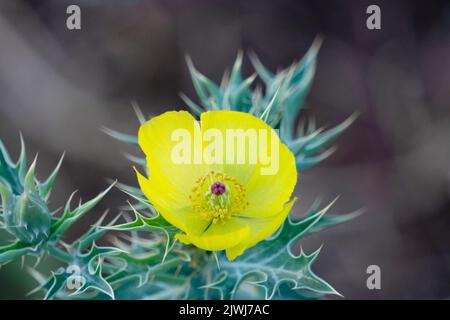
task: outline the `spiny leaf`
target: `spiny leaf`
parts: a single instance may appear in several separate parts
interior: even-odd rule
[[[266,84],[271,82],[274,77],[274,74],[267,69],[261,62],[257,56],[254,52],[251,52],[249,56],[254,68],[258,74],[259,76]]]
[[[80,246],[75,242],[71,247],[74,257],[74,262],[82,262],[83,266],[86,266],[90,273],[94,273],[94,265],[98,257],[103,256],[109,256],[118,254],[123,253],[123,250],[115,247],[105,246],[97,246],[95,241],[88,252],[84,253],[80,250]]]
[[[15,166],[18,168],[18,175],[19,181],[23,182],[26,174],[27,159],[26,155],[26,151],[25,144],[22,134],[20,134],[20,137],[21,149],[19,158]]]
[[[180,231],[169,223],[159,214],[153,217],[148,218],[144,216],[135,210],[133,210],[135,215],[135,220],[131,222],[113,226],[103,227],[109,230],[124,231],[138,230],[157,231],[161,231],[165,234],[166,238],[166,245],[164,254],[162,259],[163,263],[168,253],[173,247],[176,241],[175,236]]]
[[[103,126],[102,131],[113,138],[117,140],[125,143],[134,145],[138,146],[138,138],[136,137],[138,136],[121,133],[117,131],[104,127]]]
[[[240,51],[239,50],[237,57],[233,66],[229,80],[229,82],[233,84],[242,82],[241,67],[242,69],[243,53]]]
[[[306,145],[311,141],[314,141],[317,137],[322,131],[322,129],[319,129],[309,134],[302,135],[298,137],[289,143],[288,144],[289,149],[291,150],[293,154],[299,154],[302,149]]]
[[[139,286],[139,279],[131,279],[115,289],[116,299],[133,300],[164,300],[179,299],[183,300],[187,298],[190,286],[189,278],[171,275],[161,275],[161,274],[154,277],[151,281],[144,285]]]
[[[46,291],[44,299],[47,300],[53,299],[59,296],[60,297],[66,299],[75,297],[80,295],[91,289],[104,293],[112,299],[114,299],[114,291],[108,282],[103,278],[101,265],[99,264],[94,272],[90,272],[85,268],[81,268],[75,272],[68,272],[68,269],[61,268],[56,272],[52,274],[48,280],[32,291],[32,293],[42,290]],[[68,286],[68,282],[75,281],[79,282],[79,287],[75,286],[74,288]]]
[[[335,294],[339,295],[339,293],[325,281],[316,275],[311,268],[320,251],[320,249],[307,256],[302,250],[298,256],[289,256],[286,250],[279,251],[271,257],[254,256],[246,259],[240,262],[235,262],[223,261],[221,265],[223,270],[213,284],[206,286],[206,288],[219,290],[223,299],[233,299],[243,283],[249,283],[263,288],[265,293],[264,299],[272,299],[280,286],[285,283],[290,283],[292,291],[301,289],[310,290],[322,294]],[[256,261],[260,258],[261,262]]]
[[[229,99],[229,105],[239,111],[243,111],[248,112],[251,107],[251,93],[250,88],[256,78],[256,74],[253,75],[244,80],[242,83],[236,85],[235,89],[228,95]]]
[[[107,232],[109,230],[100,227],[107,213],[106,211],[102,216],[94,225],[90,227],[88,231],[77,239],[77,240],[72,244],[78,247],[78,250],[83,250],[88,247],[92,245],[97,240],[104,236]],[[120,216],[116,216],[112,221],[108,223],[108,226],[112,226],[116,222],[119,217]]]
[[[321,214],[322,210],[318,210],[318,202],[311,207],[308,215],[300,221],[307,221],[314,220],[314,216],[321,215],[321,218],[310,227],[306,232],[304,236],[330,228],[347,222],[354,219],[360,215],[364,213],[365,209],[361,209],[345,214],[334,215],[332,214]]]
[[[5,264],[18,258],[28,254],[38,254],[39,250],[39,245],[35,245],[27,244],[18,241],[12,244],[0,247],[0,265]]]
[[[304,154],[308,155],[312,155],[316,153],[328,145],[333,141],[345,130],[353,123],[357,116],[357,114],[353,114],[353,115],[346,119],[345,121],[331,129],[319,134],[313,139],[307,143],[304,147]]]
[[[72,246],[68,246],[67,249],[73,261],[68,261],[68,266],[65,268],[60,268],[57,272],[53,273],[45,283],[41,283],[33,292],[43,290],[46,292],[45,299],[52,299],[59,296],[64,298],[80,295],[86,292],[87,290],[92,289],[102,292],[114,299],[114,293],[111,286],[104,278],[102,272],[102,258],[98,262],[98,258],[113,256],[123,252],[122,250],[112,247],[98,247],[94,241],[88,252],[83,253],[80,249],[79,243],[75,242]],[[72,281],[78,281],[79,287],[69,287],[67,283]]]
[[[198,105],[194,102],[188,97],[183,93],[181,93],[179,94],[181,98],[194,113],[195,114],[198,116],[205,111],[204,110],[201,106]]]
[[[37,160],[37,156],[36,156],[33,161],[28,171],[25,176],[24,181],[24,189],[31,192],[37,193],[36,180],[35,175],[35,171]]]
[[[0,139],[0,180],[2,180],[9,184],[11,188],[15,194],[20,194],[23,190],[22,184],[19,178],[18,170],[17,165],[13,163],[9,154],[6,148]]]
[[[204,107],[211,106],[215,109],[215,104],[210,102],[214,101],[218,102],[222,100],[222,94],[219,87],[215,84],[209,79],[197,71],[194,66],[191,59],[188,57],[186,57],[187,64],[189,69],[192,81],[195,89]]]
[[[80,288],[75,291],[72,295],[79,295],[85,292],[90,289],[93,289],[97,291],[102,292],[114,300],[115,298],[114,291],[110,284],[103,278],[102,273],[102,266],[103,265],[99,264],[94,272],[85,272],[81,274],[84,280]]]
[[[286,95],[283,108],[283,116],[281,124],[281,130],[285,135],[285,141],[291,141],[294,137],[294,127],[300,108],[299,106],[302,105],[311,86],[315,71],[316,63],[316,56],[319,48],[313,45],[302,60],[300,61],[298,65],[294,65],[288,74],[290,85]]]
[[[52,272],[52,274],[48,280],[33,291],[43,290],[46,292],[45,295],[44,300],[50,300],[54,298],[63,288],[66,283],[68,277],[72,276],[63,269],[65,268],[61,268],[56,272]]]
[[[319,155],[318,156],[310,157],[307,158],[302,155],[297,157],[296,160],[296,165],[298,170],[309,168],[321,162],[330,156],[336,151],[336,147],[331,147],[331,148],[325,151]]]
[[[54,184],[56,178],[58,174],[65,154],[63,153],[56,167],[50,175],[44,182],[39,184],[39,193],[41,197],[47,200],[50,194],[52,188]]]
[[[301,238],[306,236],[315,230],[320,230],[331,225],[346,221],[355,216],[346,216],[339,219],[324,219],[326,213],[334,202],[319,211],[314,206],[305,219],[294,221],[289,217],[278,231],[271,237],[246,251],[234,261],[229,261],[220,255],[220,271],[216,272],[215,279],[204,288],[217,290],[223,299],[233,299],[243,283],[250,283],[264,289],[266,299],[272,299],[280,285],[288,282],[293,290],[305,289],[322,294],[339,294],[325,281],[313,273],[311,266],[319,253],[320,249],[309,255],[301,251],[299,255],[295,255],[292,251],[293,244]]]
[[[159,250],[148,250],[145,254],[123,253],[116,257],[124,261],[123,267],[118,269],[115,273],[112,274],[106,279],[111,283],[115,285],[134,278],[139,278],[139,287],[146,284],[157,275],[174,273],[177,269],[185,263],[190,261],[190,256],[185,252],[181,250],[172,250],[168,255],[165,261],[161,262],[161,256]]]
[[[51,229],[51,238],[56,239],[60,237],[70,226],[86,213],[92,209],[109,191],[113,187],[115,183],[112,183],[107,189],[102,192],[97,196],[84,204],[80,204],[76,209],[72,210],[70,208],[70,204],[74,194],[73,193],[67,202],[63,213],[61,217],[53,222]]]
[[[3,217],[5,211],[12,209],[10,208],[13,197],[13,193],[8,184],[4,183],[0,180],[0,199],[2,202],[2,208],[0,212],[1,213],[0,217],[4,218]]]

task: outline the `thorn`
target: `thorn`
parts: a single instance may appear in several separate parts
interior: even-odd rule
[[[323,43],[324,40],[324,36],[322,35],[317,35],[313,41],[311,48],[314,48],[315,51],[318,51],[321,47]]]
[[[26,151],[24,139],[22,133],[23,132],[19,132],[20,140],[21,149],[19,157],[17,164],[26,165],[26,163],[23,163],[21,164],[22,161],[27,161],[25,160],[26,152]]]
[[[98,220],[93,224],[90,226],[95,228],[101,225],[104,219],[109,212],[110,209],[106,209],[102,214]]]
[[[213,255],[215,259],[216,264],[219,271],[221,270],[221,268],[220,263],[218,258],[217,253],[216,251],[212,251]]]
[[[192,76],[197,75],[199,73],[195,67],[192,60],[189,55],[186,54],[185,57],[186,63],[190,72]]]
[[[142,158],[128,153],[123,153],[124,157],[130,161],[137,164],[142,165],[143,165],[143,160],[145,164],[145,159]]]
[[[29,169],[27,173],[27,176],[32,173],[34,176],[34,172],[36,167],[38,157],[38,153],[37,153],[33,160],[32,164],[31,164]]]
[[[274,102],[278,95],[280,88],[278,88],[268,105],[265,109],[263,113],[260,117],[264,122],[267,122],[269,115],[274,104]]]
[[[39,265],[41,261],[41,256],[37,256],[36,258],[36,262],[34,263],[33,268],[37,268],[38,264]]]
[[[61,206],[51,212],[52,217],[53,216],[59,211],[63,209],[63,206]]]
[[[134,110],[140,124],[144,124],[146,121],[146,119],[141,109],[135,100],[133,100],[132,99],[131,104]]]

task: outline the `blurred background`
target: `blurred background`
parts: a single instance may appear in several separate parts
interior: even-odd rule
[[[52,196],[51,209],[62,207],[71,192],[77,188],[82,199],[93,197],[107,186],[109,178],[136,185],[130,162],[122,155],[131,151],[99,130],[103,126],[135,135],[139,126],[130,102],[135,101],[148,117],[172,109],[186,108],[178,95],[180,91],[195,98],[184,56],[189,54],[199,70],[217,82],[225,69],[231,66],[239,50],[254,51],[273,71],[301,58],[317,35],[325,37],[312,90],[307,99],[303,116],[314,116],[319,126],[336,125],[357,110],[361,116],[337,141],[338,150],[333,156],[315,168],[301,172],[296,192],[300,199],[294,208],[295,214],[301,217],[316,198],[321,198],[324,205],[340,194],[332,212],[338,214],[365,208],[365,213],[351,222],[315,235],[300,244],[308,253],[324,244],[314,270],[349,299],[425,299],[450,297],[450,5],[447,1],[308,1],[290,0],[266,1],[168,0],[164,1],[122,0],[52,0],[0,0],[0,138],[15,157],[19,151],[19,132],[23,133],[30,156],[39,152],[38,177],[47,177],[65,150],[66,157]],[[19,263],[13,263],[0,269],[0,298],[27,298],[25,294],[37,284]],[[116,190],[110,193],[95,210],[71,231],[71,236],[76,237],[109,207],[111,219],[126,199]],[[366,9],[371,3],[381,6],[382,29],[373,31],[366,28]],[[81,30],[70,31],[66,27],[66,7],[74,3],[81,7]],[[368,290],[366,268],[374,264],[381,267],[381,290]],[[243,66],[249,76],[253,70],[247,57]]]

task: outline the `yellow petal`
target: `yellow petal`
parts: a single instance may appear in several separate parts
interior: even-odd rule
[[[259,242],[265,239],[274,233],[282,224],[288,215],[292,207],[296,200],[295,198],[283,207],[282,211],[275,215],[271,217],[259,218],[236,218],[243,223],[247,223],[250,228],[250,234],[247,240],[238,244],[237,245],[226,250],[227,257],[230,261],[235,259],[236,257],[240,255],[247,249],[255,245]]]
[[[246,186],[247,190],[247,200],[250,204],[243,215],[251,217],[266,217],[280,212],[291,197],[293,191],[297,182],[297,171],[295,162],[295,158],[292,153],[284,144],[280,144],[279,155],[280,170],[274,175],[262,175],[255,171]]]
[[[213,251],[223,250],[237,245],[241,242],[246,240],[250,233],[250,226],[241,223],[234,219],[230,219],[224,224],[219,223],[211,225],[205,232],[200,235],[184,234],[177,234],[177,239],[186,244],[192,244],[201,249]]]
[[[147,160],[147,165],[150,172],[150,179],[160,180],[168,187],[178,191],[181,194],[188,194],[196,179],[205,173],[207,167],[201,164],[196,164],[191,161],[187,163],[180,163],[181,160],[176,152],[179,148],[183,139],[179,134],[186,133],[190,140],[185,142],[189,142],[191,157],[187,156],[190,161],[194,152],[194,141],[195,131],[200,132],[200,125],[188,112],[184,111],[176,112],[172,111],[153,118],[140,127],[138,136],[139,144],[146,156]]]
[[[172,199],[170,194],[165,197],[161,197],[158,188],[151,188],[152,185],[150,180],[146,178],[136,170],[139,184],[142,191],[148,199],[153,199],[151,202],[162,216],[171,224],[181,230],[186,232],[188,230],[193,234],[199,234],[203,232],[209,223],[203,219],[196,213],[192,209],[191,205],[183,206],[174,206],[177,200],[174,193]]]
[[[244,133],[251,133],[250,129],[258,132],[257,149],[248,147],[250,139],[245,140],[247,144],[246,155],[244,164],[237,163],[237,157],[235,163],[227,163],[226,157],[230,150],[224,153],[222,160],[223,164],[216,164],[212,167],[236,178],[246,189],[247,200],[249,204],[244,215],[251,217],[266,217],[276,214],[282,210],[285,203],[289,201],[297,180],[297,173],[294,155],[279,139],[275,131],[262,120],[247,113],[221,110],[222,111],[209,111],[202,114],[201,119],[202,132],[212,129],[218,130],[222,135],[226,144],[230,147],[230,141],[226,139],[230,129],[239,130]],[[258,153],[262,151],[272,160],[270,163],[264,162]],[[238,143],[231,143],[233,154],[237,153]],[[256,153],[256,163],[251,161],[250,152]],[[265,133],[267,140],[259,138],[259,132]],[[274,170],[268,174],[269,167]]]
[[[195,130],[201,131],[198,122],[186,111],[168,112],[153,118],[140,127],[138,138],[139,144],[146,156],[149,173],[149,180],[138,174],[138,179],[142,190],[146,196],[167,221],[174,225],[182,230],[186,230],[192,222],[192,215],[186,214],[187,208],[191,206],[189,195],[196,180],[207,172],[208,168],[202,164],[188,163],[180,163],[174,160],[174,149],[180,145],[180,140],[176,140],[172,134],[175,132],[184,132],[193,139]],[[193,142],[190,145],[190,152],[193,153]],[[203,228],[204,221],[198,228]]]
[[[226,138],[229,131],[233,129],[240,129],[245,130],[250,129],[255,130],[268,128],[265,124],[261,123],[257,118],[246,113],[226,110],[221,110],[219,111],[209,111],[201,114],[201,121],[202,135],[209,131],[209,132],[216,131],[219,133],[224,145],[222,150],[224,150],[220,157],[217,158],[215,163],[210,167],[216,170],[222,171],[228,175],[235,177],[241,184],[245,184],[252,175],[254,170],[258,169],[258,164],[252,164],[246,161],[242,164],[232,163],[227,163],[227,158],[232,152],[236,156],[238,152],[237,143],[233,146]],[[209,144],[205,141],[205,145]]]

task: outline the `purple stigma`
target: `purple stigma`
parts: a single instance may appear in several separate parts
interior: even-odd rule
[[[225,193],[226,192],[226,188],[224,184],[218,181],[212,184],[210,189],[213,194],[217,196],[219,196]]]

